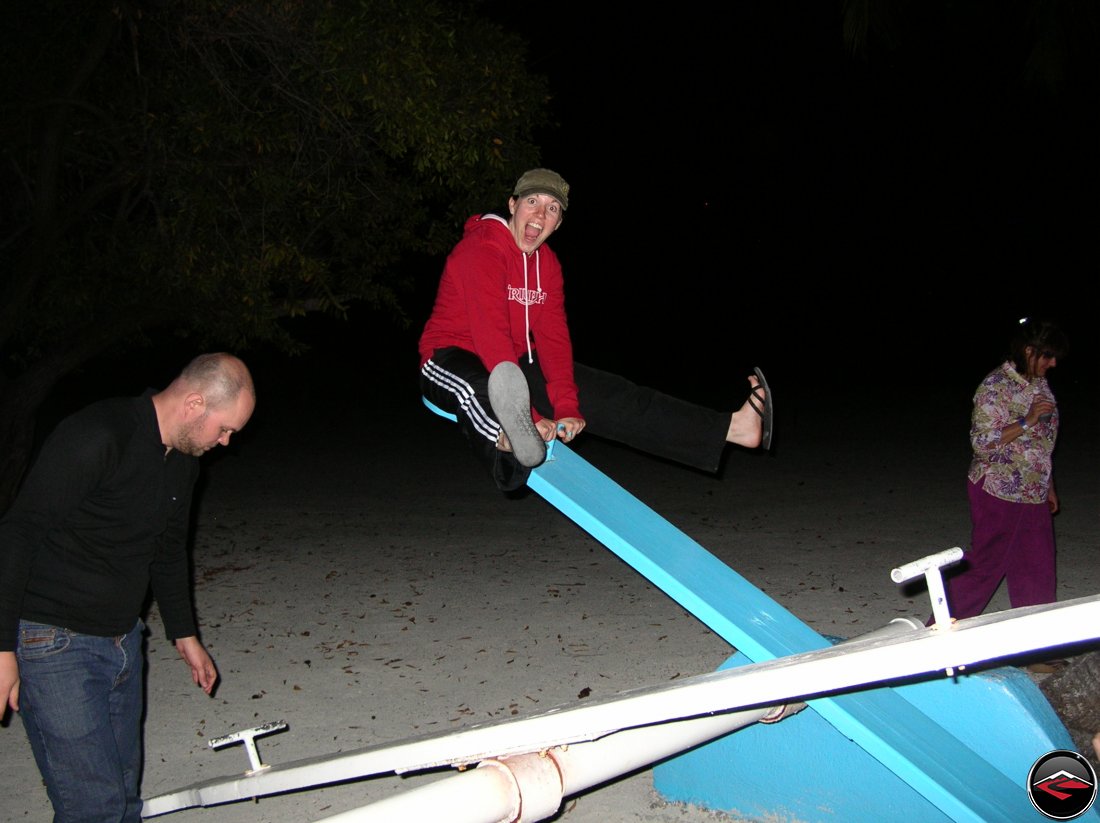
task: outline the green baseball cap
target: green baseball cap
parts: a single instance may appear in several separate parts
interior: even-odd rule
[[[529,194],[536,193],[546,194],[558,200],[564,210],[568,208],[569,185],[559,174],[551,170],[542,167],[526,171],[517,182],[513,194],[515,198],[521,198]]]

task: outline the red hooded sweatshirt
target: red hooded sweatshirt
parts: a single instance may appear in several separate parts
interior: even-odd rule
[[[436,349],[453,346],[475,353],[489,371],[505,360],[515,362],[536,350],[555,418],[581,417],[574,378],[572,346],[565,314],[562,271],[558,259],[546,242],[530,255],[518,248],[504,218],[493,214],[471,216],[464,226],[464,235],[447,258],[432,313],[419,340],[420,365],[427,361]]]

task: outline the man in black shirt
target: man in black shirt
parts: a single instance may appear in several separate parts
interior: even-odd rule
[[[199,471],[198,457],[217,445],[224,445],[248,422],[255,405],[255,389],[247,366],[232,354],[216,353],[197,356],[165,390],[135,398],[115,398],[94,403],[61,422],[44,444],[13,505],[0,522],[0,713],[19,712],[58,821],[115,820],[136,823],[141,820],[140,778],[142,761],[141,724],[143,701],[142,605],[151,586],[169,637],[189,667],[193,681],[210,695],[218,677],[215,665],[199,639],[191,600],[186,543],[193,487]]]

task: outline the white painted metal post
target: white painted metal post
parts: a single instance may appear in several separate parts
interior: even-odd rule
[[[211,749],[215,749],[238,742],[243,742],[250,761],[251,769],[245,774],[253,774],[269,767],[261,761],[255,742],[256,737],[287,729],[287,723],[283,721],[275,721],[256,727],[239,731],[226,735],[210,739],[207,744]]]
[[[958,546],[903,565],[891,571],[891,579],[896,583],[902,583],[924,574],[931,599],[936,628],[947,629],[952,622],[940,569],[958,562],[963,556],[963,550]]]

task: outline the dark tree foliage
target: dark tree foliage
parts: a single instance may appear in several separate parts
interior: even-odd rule
[[[455,239],[459,222],[539,159],[533,134],[548,121],[548,82],[526,69],[526,43],[480,15],[478,1],[366,0],[239,2],[232,0],[21,0],[3,31],[0,130],[2,200],[0,310],[0,512],[6,507],[30,455],[34,414],[57,381],[91,359],[176,337],[206,348],[297,347],[285,319],[311,312],[344,313],[352,303],[375,309],[380,322],[405,322],[403,260],[408,255],[438,253]]]

